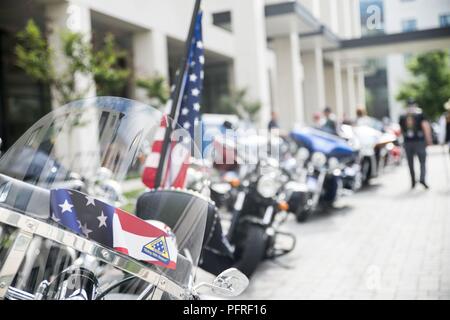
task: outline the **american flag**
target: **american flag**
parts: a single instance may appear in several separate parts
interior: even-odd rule
[[[191,138],[189,142],[194,141],[194,134],[199,129],[200,123],[201,94],[203,87],[204,72],[203,69],[205,61],[202,37],[202,13],[199,13],[196,20],[193,37],[187,61],[188,65],[188,70],[183,76],[183,87],[179,110],[176,116],[176,122],[189,133]],[[172,142],[169,148],[166,167],[162,175],[160,187],[177,187],[181,188],[185,186],[187,170],[189,166],[190,156],[191,150],[186,143]],[[161,121],[160,127],[155,135],[155,139],[153,143],[151,152],[147,159],[142,176],[142,180],[147,187],[151,188],[155,188],[155,182],[158,168],[167,125],[167,119],[165,115]]]
[[[69,230],[86,238],[97,242],[105,247],[112,248],[120,252],[142,261],[172,269],[176,269],[177,251],[175,237],[168,227],[157,221],[145,221],[122,210],[109,205],[101,201],[77,191],[63,189],[51,190],[50,201],[51,217],[55,221]]]

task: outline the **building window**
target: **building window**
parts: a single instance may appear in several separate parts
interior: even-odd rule
[[[230,11],[226,11],[228,12],[224,12],[214,13],[213,16],[213,24],[226,30],[230,32],[232,32],[232,15]]]
[[[450,25],[450,14],[443,14],[445,15],[440,15],[439,19],[440,23],[440,27],[449,27]]]
[[[409,19],[407,20],[403,20],[402,23],[402,28],[403,32],[409,32],[417,30],[417,20],[415,19]]]

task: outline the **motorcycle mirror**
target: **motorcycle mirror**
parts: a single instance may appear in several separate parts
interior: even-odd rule
[[[249,284],[249,280],[242,272],[235,268],[230,268],[218,275],[212,284],[206,283],[204,282],[197,285],[194,289],[196,291],[203,287],[210,289],[210,293],[217,296],[222,297],[237,297],[247,288]]]

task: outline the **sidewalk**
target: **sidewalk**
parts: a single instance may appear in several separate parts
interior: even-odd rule
[[[284,228],[297,235],[298,243],[294,252],[273,262],[269,261],[262,264],[252,279],[250,286],[241,298],[246,299],[450,299],[450,193],[444,169],[444,159],[441,149],[436,147],[429,150],[429,183],[432,190],[426,191],[420,186],[413,191],[409,189],[409,179],[406,164],[397,168],[390,168],[366,190],[340,201],[338,210],[314,216],[306,224],[300,225],[292,219],[285,224]]]

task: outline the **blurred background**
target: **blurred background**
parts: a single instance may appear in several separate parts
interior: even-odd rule
[[[410,89],[414,81],[437,69],[448,68],[448,49],[450,45],[450,0],[390,0],[337,0],[265,1],[209,0],[203,4],[206,57],[202,112],[206,113],[237,114],[236,102],[245,106],[246,115],[262,127],[266,126],[272,110],[278,112],[280,125],[288,131],[296,124],[313,124],[313,114],[329,105],[339,120],[355,118],[357,107],[366,109],[369,115],[379,119],[390,118],[396,121],[408,97],[414,96],[433,120],[443,111],[444,98],[448,91],[448,84],[432,98],[421,97]],[[168,90],[181,57],[193,2],[178,0],[161,2],[152,0],[110,1],[3,0],[0,6],[0,135],[3,141],[2,151],[7,148],[33,123],[52,108],[76,98],[98,95],[114,95],[139,99],[161,107],[167,100]],[[417,55],[435,66],[418,65]]]
[[[376,161],[380,172],[364,172],[364,162],[358,163],[367,177],[366,185],[350,197],[337,200],[332,211],[312,216],[307,224],[297,224],[294,217],[287,218],[286,230],[298,237],[298,244],[290,255],[263,263],[254,276],[244,298],[415,298],[450,299],[450,219],[448,146],[439,146],[443,128],[439,122],[450,105],[450,71],[450,0],[204,0],[203,41],[205,57],[201,112],[206,126],[218,128],[226,123],[233,127],[267,128],[269,121],[285,133],[289,131],[298,148],[304,147],[305,133],[295,129],[311,127],[326,127],[331,119],[336,134],[350,142],[356,133],[350,125],[367,127],[363,136],[376,129],[376,140],[386,133],[394,136],[389,143],[378,140],[370,145],[371,160]],[[1,152],[6,151],[35,122],[50,111],[71,101],[94,96],[117,96],[138,100],[162,109],[167,104],[184,47],[194,1],[178,0],[163,1],[151,0],[2,0],[0,4],[0,126]],[[398,122],[408,103],[421,107],[432,128],[434,147],[429,149],[429,192],[421,187],[411,191]],[[134,211],[136,199],[146,190],[141,181],[142,159],[121,186],[128,211]],[[305,162],[309,159],[312,167],[331,167],[330,157],[314,159],[312,147],[309,155],[296,160]],[[297,148],[291,155],[302,156]],[[447,131],[450,120],[447,112]]]

